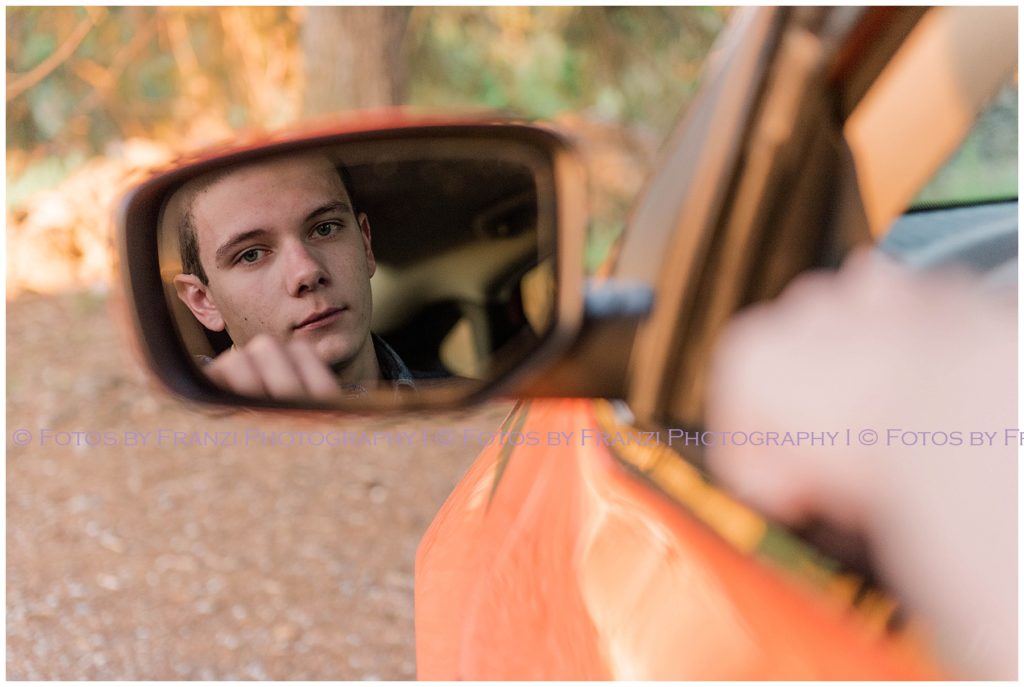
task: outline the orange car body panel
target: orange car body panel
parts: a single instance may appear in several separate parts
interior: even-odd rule
[[[691,513],[625,468],[601,441],[580,442],[582,428],[603,431],[595,413],[600,401],[565,399],[533,402],[513,413],[501,429],[514,439],[535,439],[533,446],[496,442],[485,449],[442,508],[420,544],[416,565],[416,625],[418,676],[423,679],[929,679],[941,676],[910,636],[874,629],[850,606],[843,607],[790,574],[741,551]],[[572,441],[548,442],[548,432],[574,433]]]

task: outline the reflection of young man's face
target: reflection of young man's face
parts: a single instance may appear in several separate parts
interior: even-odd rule
[[[213,331],[226,329],[236,346],[242,346],[259,333],[268,333],[282,341],[300,337],[309,341],[323,361],[343,367],[374,353],[369,335],[371,311],[370,278],[376,269],[370,243],[370,228],[365,214],[355,217],[349,196],[336,170],[326,158],[296,157],[246,166],[219,178],[195,195],[191,208],[200,261],[209,279],[204,294],[194,289],[182,296],[201,322]]]

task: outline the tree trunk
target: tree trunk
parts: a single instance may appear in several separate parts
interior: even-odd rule
[[[390,106],[402,103],[405,96],[405,70],[402,55],[402,40],[410,7],[335,7],[319,6],[307,8],[302,28],[302,46],[305,72],[304,113],[308,116],[322,115],[351,109]]]

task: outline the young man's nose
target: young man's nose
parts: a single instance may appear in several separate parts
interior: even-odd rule
[[[284,249],[285,255],[286,281],[289,295],[298,296],[307,291],[311,291],[328,284],[328,274],[313,251],[307,246],[301,243],[296,243],[288,246]]]

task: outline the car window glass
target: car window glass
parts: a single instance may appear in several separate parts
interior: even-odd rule
[[[1017,199],[1018,171],[1017,153],[1018,133],[1018,86],[1015,79],[1002,89],[976,121],[972,130],[957,150],[919,194],[912,204],[913,208],[974,204]]]

